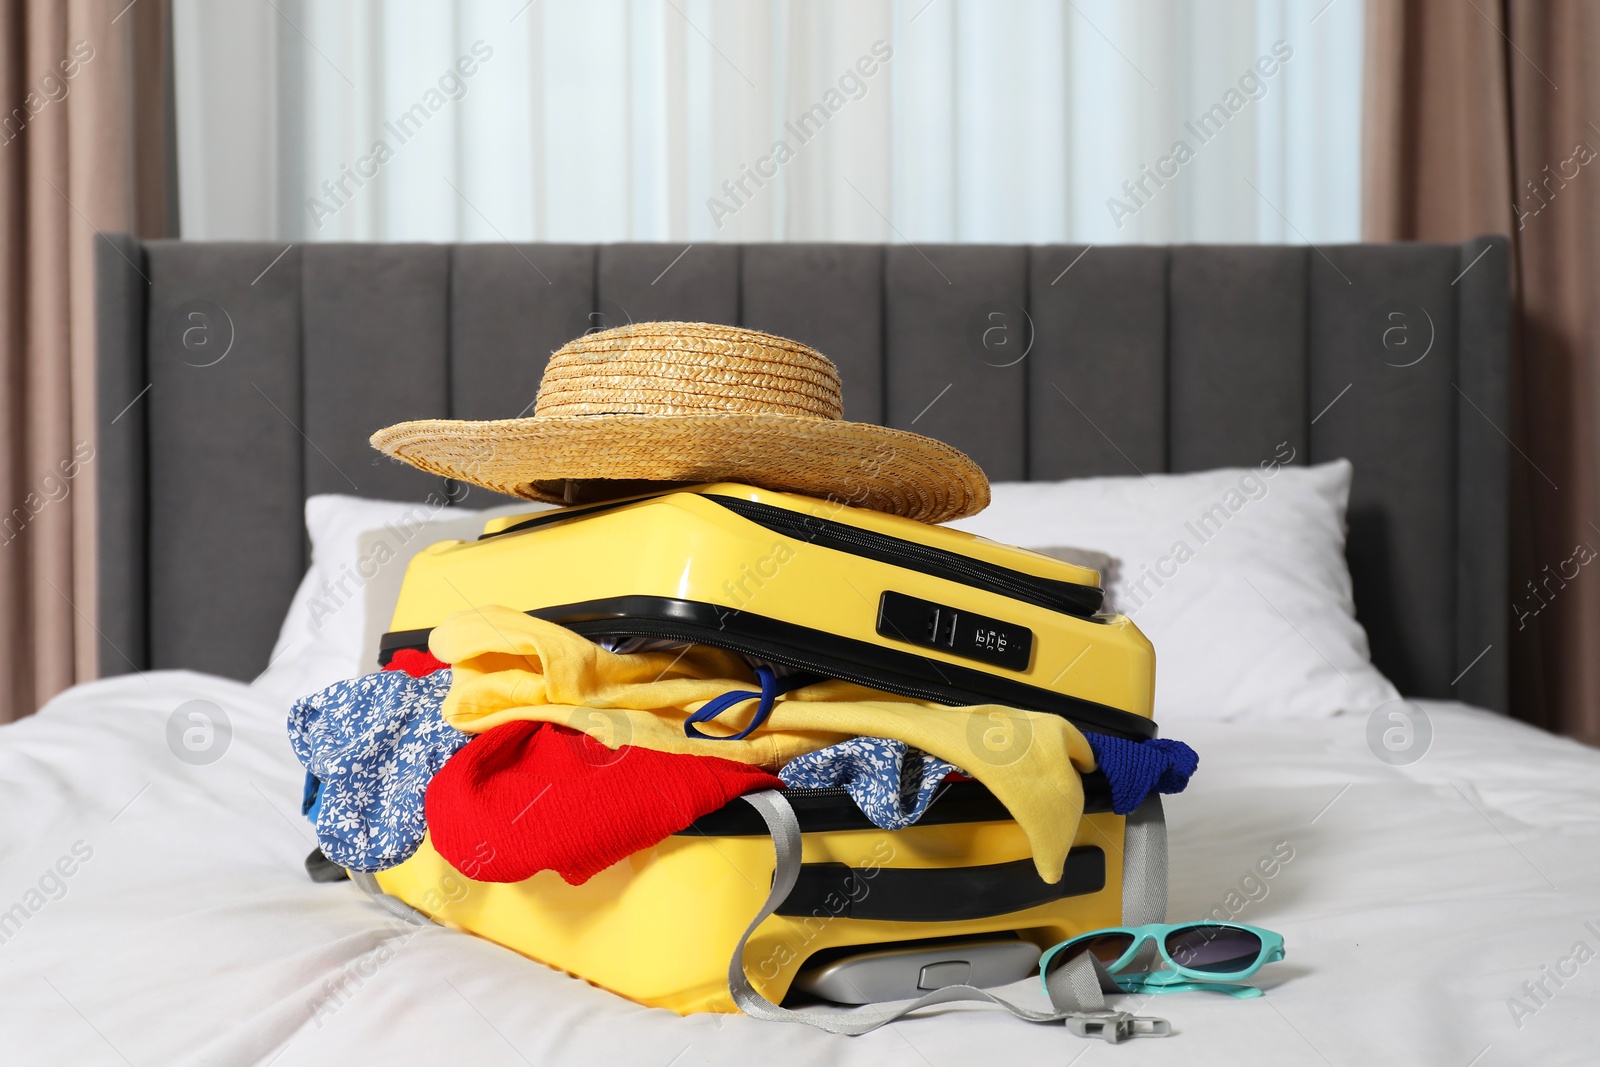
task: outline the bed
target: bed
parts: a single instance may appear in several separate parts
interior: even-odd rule
[[[0,844],[0,1001],[9,1063],[451,1062],[854,1063],[1092,1062],[1492,1064],[1583,1061],[1597,1031],[1593,956],[1600,945],[1600,753],[1506,718],[1506,362],[1506,242],[1328,248],[1096,248],[797,246],[282,246],[142,243],[113,235],[100,248],[100,681],[76,687],[0,734],[6,824]],[[1260,1000],[1191,995],[1159,998],[1178,1036],[1108,1048],[982,1010],[943,1008],[853,1040],[748,1019],[647,1010],[468,935],[398,923],[348,884],[313,884],[301,864],[315,837],[299,813],[301,772],[284,739],[285,692],[259,683],[311,552],[301,515],[306,497],[329,492],[403,501],[454,490],[366,450],[370,429],[409,416],[511,417],[531,401],[544,354],[589,326],[661,318],[737,321],[813,342],[842,366],[849,417],[911,427],[966,448],[998,482],[1246,468],[1288,441],[1298,462],[1352,461],[1347,579],[1376,663],[1431,728],[1422,759],[1379,759],[1364,714],[1183,722],[1203,765],[1188,791],[1170,801],[1172,918],[1226,912],[1284,934],[1290,957],[1263,972]],[[186,760],[172,734],[175,711],[197,700],[226,711],[221,758]],[[1270,879],[1255,875],[1265,854],[1288,855]]]

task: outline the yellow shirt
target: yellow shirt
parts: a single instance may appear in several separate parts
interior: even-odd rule
[[[612,653],[563,627],[499,606],[489,606],[452,615],[432,631],[429,650],[455,672],[442,714],[456,729],[476,734],[515,720],[551,721],[582,731],[611,748],[630,744],[667,752],[717,756],[777,770],[796,756],[861,735],[899,740],[951,763],[984,784],[1006,806],[1029,840],[1040,876],[1056,883],[1082,814],[1083,796],[1080,772],[1094,769],[1093,753],[1082,733],[1061,717],[992,705],[957,708],[899,697],[840,681],[823,681],[779,696],[767,723],[743,740],[705,740],[685,736],[683,721],[706,702],[731,690],[759,688],[748,665],[736,654],[696,645],[681,652]],[[703,733],[724,736],[737,733],[755,712],[755,699],[725,710],[717,719],[697,726]]]

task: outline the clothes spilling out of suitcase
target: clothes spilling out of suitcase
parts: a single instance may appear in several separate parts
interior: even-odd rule
[[[943,983],[1013,980],[1007,958],[1031,967],[1041,945],[1121,920],[1131,816],[1154,794],[1182,791],[1198,760],[1184,743],[1153,737],[1149,643],[1121,616],[1102,614],[1098,574],[1058,560],[883,513],[735,484],[713,484],[491,522],[478,541],[436,544],[412,560],[382,657],[384,668],[301,699],[290,712],[291,743],[308,772],[303,811],[316,825],[324,877],[351,876],[389,908],[479,934],[639,1001],[684,1011],[731,1010],[727,960],[740,952],[753,987],[776,1002],[796,990],[847,1003],[877,999],[828,981],[828,964],[849,955],[967,938],[995,949]],[[774,901],[774,821],[749,799],[778,792],[798,824],[798,872],[785,898]]]

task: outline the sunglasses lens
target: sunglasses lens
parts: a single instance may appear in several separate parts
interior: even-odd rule
[[[1165,939],[1165,949],[1174,962],[1191,970],[1224,974],[1247,970],[1260,955],[1263,946],[1260,938],[1249,931],[1220,925],[1198,924],[1173,931]]]
[[[1133,942],[1133,935],[1126,933],[1117,932],[1098,935],[1080,940],[1072,944],[1055,958],[1051,970],[1064,964],[1084,952],[1093,953],[1103,964],[1110,965],[1123,956]]]

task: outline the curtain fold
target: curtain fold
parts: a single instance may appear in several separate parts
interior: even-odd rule
[[[96,231],[127,231],[155,237],[170,233],[168,5],[160,1],[0,0],[0,239],[0,562],[0,722],[29,714],[54,693],[96,675],[94,296],[93,239]]]
[[[184,237],[207,239],[498,241],[1237,242],[1347,242],[1358,234],[1362,0],[1290,5],[1282,0],[625,0],[439,0],[427,5],[280,0],[269,6],[174,0]]]
[[[1578,0],[1368,0],[1364,132],[1363,235],[1364,239],[1458,241],[1486,231],[1511,235],[1514,309],[1511,425],[1501,428],[1512,442],[1511,681],[1513,714],[1551,729],[1600,744],[1600,466],[1595,423],[1600,404],[1600,117],[1600,11]]]

